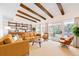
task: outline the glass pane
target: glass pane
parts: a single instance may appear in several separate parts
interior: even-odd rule
[[[61,36],[62,32],[61,27],[61,23],[57,23],[59,24],[49,24],[48,29],[49,35],[49,39],[55,40],[59,40],[59,39]]]
[[[67,37],[74,34],[72,32],[72,27],[74,23],[74,21],[72,20],[70,21],[64,22],[64,36]]]
[[[36,27],[36,31],[37,33],[41,33],[41,24],[37,24]]]

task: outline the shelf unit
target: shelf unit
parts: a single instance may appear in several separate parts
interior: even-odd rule
[[[9,29],[9,32],[25,32],[32,31],[32,25],[30,24],[26,24],[13,22],[8,22],[8,26],[12,29]]]

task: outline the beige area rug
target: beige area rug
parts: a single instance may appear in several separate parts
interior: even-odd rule
[[[79,49],[77,48],[75,48],[71,46],[67,47],[69,48],[65,47],[61,47],[60,43],[54,41],[48,40],[50,41],[42,42],[42,47],[40,48],[37,42],[35,45],[34,43],[33,47],[30,43],[30,56],[74,56],[77,55],[75,56],[79,55]]]

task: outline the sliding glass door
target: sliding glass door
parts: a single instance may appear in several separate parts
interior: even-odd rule
[[[48,28],[50,28],[48,30],[49,34],[49,38],[53,40],[59,40],[59,36],[60,38],[62,34],[61,25],[61,23],[56,23],[58,24],[49,24]]]
[[[64,36],[67,37],[74,34],[72,32],[72,27],[74,23],[75,22],[65,22],[64,25]]]
[[[49,39],[56,40],[58,41],[60,38],[61,37],[66,38],[71,35],[73,35],[72,32],[72,30],[71,30],[74,23],[74,19],[70,19],[72,20],[63,21],[59,23],[51,24],[53,23],[48,24],[48,29],[49,35]]]

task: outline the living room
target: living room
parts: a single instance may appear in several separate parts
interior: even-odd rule
[[[79,42],[78,38],[79,34],[78,29],[79,29],[78,25],[79,27],[79,4],[77,3],[0,3],[0,56],[77,56],[79,55],[78,51],[79,53]],[[73,29],[76,28],[77,30]],[[69,41],[66,41],[67,40]]]

